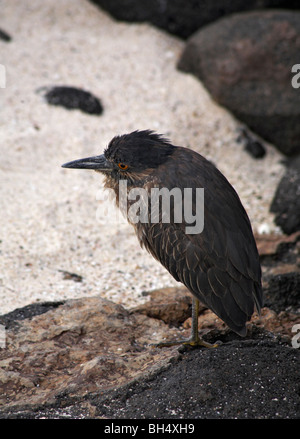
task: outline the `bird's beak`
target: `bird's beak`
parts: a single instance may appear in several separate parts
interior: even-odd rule
[[[69,162],[66,163],[61,166],[64,168],[87,169],[97,170],[98,171],[109,172],[113,170],[113,166],[105,157],[103,153],[102,155],[91,157],[76,160]]]

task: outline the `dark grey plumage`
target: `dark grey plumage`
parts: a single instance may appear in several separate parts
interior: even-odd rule
[[[134,225],[139,242],[167,269],[176,280],[182,282],[194,296],[210,308],[216,314],[233,330],[241,335],[246,335],[246,322],[251,318],[255,305],[259,312],[262,305],[261,271],[258,253],[249,219],[236,192],[220,171],[211,163],[199,154],[189,149],[171,145],[168,140],[150,131],[137,131],[130,134],[116,137],[110,143],[103,155],[68,163],[62,166],[94,169],[104,173],[106,177],[105,186],[115,190],[118,198],[119,181],[126,179],[129,191],[131,187],[144,187],[148,192],[150,198],[150,190],[154,187],[171,189],[176,187],[182,190],[186,188],[204,188],[204,230],[198,234],[185,234],[186,222],[176,223],[172,221],[168,223],[138,223]],[[128,168],[120,170],[119,163],[123,164]],[[171,220],[174,207],[171,203]],[[149,197],[149,218],[151,206]]]

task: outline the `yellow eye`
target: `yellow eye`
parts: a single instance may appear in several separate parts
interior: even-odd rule
[[[118,163],[118,167],[122,170],[124,170],[128,169],[128,165],[127,165],[123,163]]]

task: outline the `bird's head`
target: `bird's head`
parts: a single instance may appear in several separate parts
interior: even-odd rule
[[[174,151],[175,147],[166,139],[160,135],[148,130],[143,131],[135,131],[129,134],[114,137],[109,144],[102,155],[95,156],[72,161],[61,165],[65,168],[91,169],[106,175],[110,181],[113,180],[117,181],[124,179],[136,184],[144,180],[145,176],[150,174],[152,170],[163,164]]]

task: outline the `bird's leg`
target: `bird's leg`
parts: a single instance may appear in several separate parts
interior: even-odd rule
[[[198,324],[199,304],[199,300],[197,299],[193,296],[192,301],[192,318],[191,333],[191,337],[185,341],[183,341],[184,346],[185,345],[196,346],[202,346],[210,348],[213,348],[219,346],[216,344],[211,344],[205,341],[201,338],[199,337],[198,328]]]
[[[198,322],[199,304],[199,300],[193,296],[192,307],[192,318],[191,337],[188,339],[169,341],[157,343],[153,346],[160,347],[164,347],[178,345],[180,344],[192,346],[192,347],[199,346],[203,346],[209,348],[214,348],[218,346],[218,344],[211,344],[205,341],[199,337],[198,328]]]

